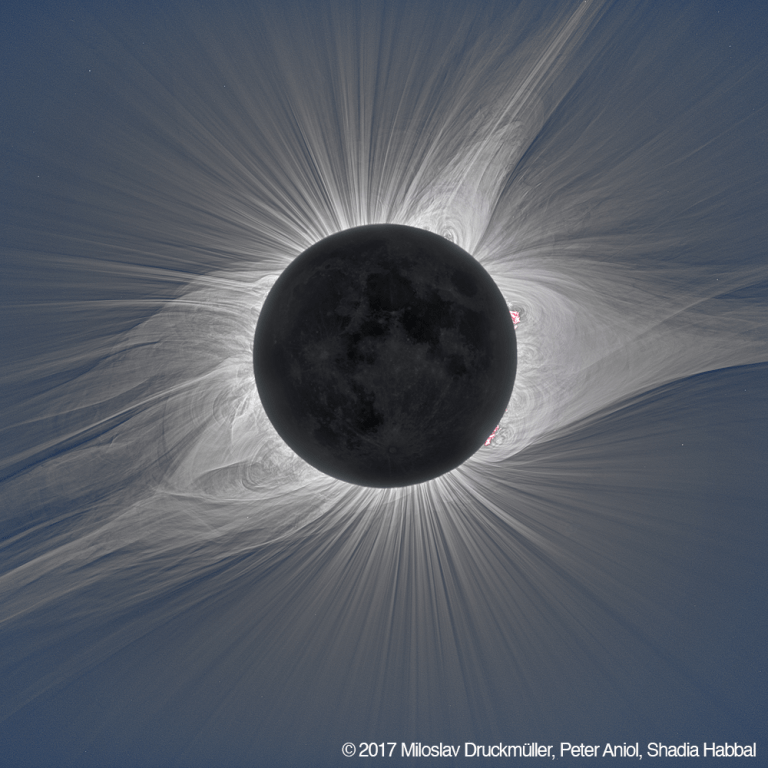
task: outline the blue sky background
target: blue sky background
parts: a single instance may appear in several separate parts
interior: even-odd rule
[[[13,766],[333,766],[365,763],[341,754],[344,742],[458,744],[587,743],[750,744],[766,752],[766,520],[768,437],[768,144],[767,11],[757,3],[83,3],[5,3],[0,14],[1,261],[0,298],[0,751]],[[404,492],[376,493],[310,475],[279,451],[257,414],[248,348],[265,287],[291,258],[324,234],[371,220],[411,223],[454,236],[483,262],[522,314],[518,340],[524,350],[506,443],[473,459],[455,477]],[[397,764],[469,765],[471,759],[392,758]]]

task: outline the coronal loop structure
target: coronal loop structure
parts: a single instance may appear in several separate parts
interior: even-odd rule
[[[312,0],[132,3],[0,3],[0,56],[3,86],[0,154],[0,739],[3,764],[25,766],[350,766],[341,745],[396,739],[398,756],[427,755],[430,745],[609,744],[753,743],[763,750],[765,634],[768,369],[767,4],[498,0]]]

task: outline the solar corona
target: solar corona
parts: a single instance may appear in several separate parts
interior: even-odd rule
[[[152,766],[306,768],[439,761],[446,766],[536,756],[554,764],[606,765],[605,758],[765,756],[764,689],[768,432],[768,45],[766,4],[611,0],[310,0],[132,3],[0,3],[2,105],[0,207],[0,764],[12,766]]]

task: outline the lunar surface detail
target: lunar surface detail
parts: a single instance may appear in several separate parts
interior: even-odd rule
[[[254,344],[254,372],[261,402],[273,427],[296,454],[323,473],[353,484],[376,487],[398,487],[426,482],[459,466],[481,447],[497,425],[509,401],[516,372],[515,328],[505,301],[490,275],[469,253],[439,235],[413,227],[380,224],[352,228],[323,239],[298,256],[279,277],[265,301],[257,323]]]

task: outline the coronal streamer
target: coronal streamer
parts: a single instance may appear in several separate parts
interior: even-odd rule
[[[754,211],[765,198],[765,171],[739,158],[764,123],[761,111],[740,113],[728,94],[755,71],[745,64],[719,71],[702,50],[680,59],[691,14],[660,10],[652,19],[632,4],[585,2],[515,6],[405,4],[290,4],[280,9],[230,7],[210,21],[195,7],[167,11],[167,25],[139,48],[141,34],[132,25],[94,18],[74,38],[77,55],[100,62],[93,87],[104,107],[93,126],[94,101],[49,139],[57,169],[44,192],[15,217],[11,250],[74,286],[71,299],[41,278],[48,311],[66,318],[49,343],[3,369],[3,386],[18,393],[3,431],[4,563],[0,577],[5,637],[16,638],[1,663],[8,690],[0,716],[7,717],[155,631],[209,605],[212,650],[183,648],[198,681],[220,651],[223,674],[270,684],[310,672],[324,647],[331,661],[345,656],[333,624],[357,643],[348,675],[366,673],[370,695],[345,698],[348,723],[378,722],[395,699],[411,697],[405,717],[437,729],[441,723],[494,722],[495,676],[482,659],[513,658],[504,685],[527,694],[510,712],[538,712],[556,687],[543,658],[600,666],[587,624],[577,628],[572,610],[609,623],[617,643],[655,650],[617,606],[629,596],[645,606],[657,576],[630,588],[608,551],[647,544],[623,538],[625,508],[584,489],[579,461],[592,473],[613,448],[579,450],[577,436],[650,403],[653,389],[708,371],[768,361],[765,302],[743,299],[768,277]],[[253,333],[263,300],[282,269],[311,244],[342,229],[372,223],[398,223],[440,233],[474,255],[489,272],[517,317],[518,373],[510,405],[493,439],[460,468],[427,484],[400,489],[357,488],[326,477],[296,457],[274,432],[259,403],[251,369]],[[337,702],[351,679],[320,670],[308,685]],[[247,657],[246,637],[260,638],[263,656]],[[607,521],[603,528],[578,514],[588,506]],[[670,530],[656,518],[644,522],[657,533]],[[448,692],[456,710],[437,715]],[[309,620],[312,605],[322,606],[324,617]],[[611,686],[628,684],[611,668]],[[494,625],[485,638],[471,628]],[[628,554],[628,570],[644,568]],[[84,135],[88,153],[72,142]],[[244,700],[239,681],[232,701]],[[558,644],[573,631],[566,652]]]

